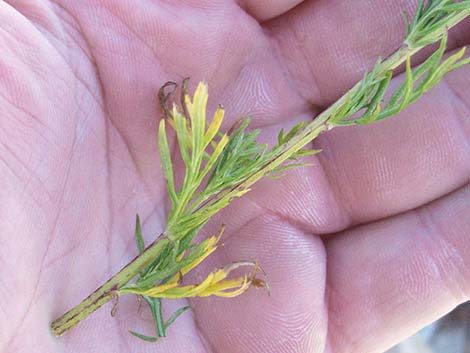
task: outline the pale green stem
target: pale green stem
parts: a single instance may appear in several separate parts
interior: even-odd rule
[[[164,237],[160,237],[141,254],[135,258],[111,278],[78,305],[51,323],[51,329],[54,335],[59,336],[63,334],[75,326],[88,316],[110,300],[117,296],[117,290],[126,284],[157,257],[170,242],[168,238]]]

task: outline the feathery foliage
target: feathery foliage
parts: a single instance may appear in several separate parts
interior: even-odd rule
[[[463,66],[470,63],[469,57],[464,60],[465,48],[443,60],[447,42],[447,34],[443,34],[439,49],[414,70],[411,66],[411,55],[406,55],[406,68],[404,81],[387,102],[384,95],[389,92],[389,87],[393,74],[392,69],[380,75],[376,74],[381,66],[380,60],[370,74],[366,73],[357,90],[349,93],[345,101],[329,119],[329,124],[337,126],[346,125],[367,124],[393,116],[399,113],[404,109],[418,100],[426,92],[439,83],[446,74]],[[361,111],[365,112],[356,119],[347,119]]]
[[[414,18],[410,21],[408,14],[405,12],[406,32],[405,44],[412,48],[423,47],[438,42],[447,31],[449,29],[470,15],[470,0],[461,1],[449,0],[419,0],[418,6]]]

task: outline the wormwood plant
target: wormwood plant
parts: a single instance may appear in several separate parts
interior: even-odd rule
[[[277,143],[271,148],[256,142],[259,131],[249,131],[250,118],[239,120],[226,134],[219,131],[225,114],[222,107],[217,108],[210,124],[206,127],[206,109],[208,94],[206,83],[199,83],[192,98],[188,93],[187,81],[183,82],[180,105],[170,105],[172,91],[168,92],[168,88],[175,88],[175,83],[168,83],[158,92],[165,118],[160,121],[158,136],[159,152],[171,206],[164,232],[146,248],[144,244],[140,222],[137,216],[135,233],[139,255],[82,302],[52,323],[52,332],[59,337],[111,299],[127,294],[137,294],[149,305],[155,325],[155,333],[152,337],[131,331],[135,336],[148,341],[155,341],[165,336],[168,328],[188,307],[181,308],[165,319],[161,307],[161,299],[216,296],[229,298],[242,294],[251,287],[267,287],[266,282],[257,277],[260,269],[256,262],[235,262],[209,273],[204,281],[197,284],[183,284],[185,276],[218,248],[223,229],[213,236],[198,242],[193,239],[212,216],[249,191],[251,186],[264,176],[277,176],[284,170],[303,165],[295,161],[304,156],[321,152],[303,148],[321,133],[340,126],[367,124],[395,115],[417,100],[427,91],[439,83],[447,73],[470,63],[470,58],[464,58],[465,48],[444,58],[448,30],[470,15],[470,1],[436,0],[420,0],[416,13],[411,20],[406,14],[406,37],[401,48],[385,60],[379,59],[372,70],[340,99],[309,123],[300,123],[287,132],[280,130]],[[184,176],[181,185],[176,185],[173,164],[167,139],[167,128],[174,130],[184,167]],[[438,42],[440,46],[419,66],[412,68],[411,58],[424,47]],[[394,69],[405,64],[405,79],[397,89],[391,91],[390,84]],[[236,268],[246,268],[245,273],[237,278],[229,275]]]

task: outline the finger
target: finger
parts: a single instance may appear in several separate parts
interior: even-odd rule
[[[195,280],[199,280],[215,268],[236,260],[257,260],[267,273],[267,279],[271,288],[271,297],[264,290],[251,289],[246,293],[233,299],[215,298],[205,298],[193,301],[197,323],[204,337],[217,352],[260,352],[265,353],[322,352],[325,344],[326,326],[324,299],[325,261],[322,242],[318,238],[302,232],[276,217],[262,213],[258,215],[252,215],[245,225],[241,227],[228,239],[224,241],[224,246],[202,264],[201,269]]]
[[[293,8],[305,0],[240,0],[239,3],[242,8],[252,16],[259,21],[265,21],[271,19],[280,15],[284,13]]]
[[[386,57],[399,48],[405,35],[403,12],[413,13],[418,0],[384,0],[375,2],[339,0],[321,0],[305,2],[284,16],[278,18],[268,25],[277,41],[285,65],[293,80],[293,84],[303,96],[315,104],[327,105],[336,99],[360,79],[365,71],[371,69],[379,57]],[[470,24],[468,21],[466,25],[451,31],[452,38],[449,46],[450,50],[463,42],[468,42]]]
[[[470,121],[469,116],[470,96],[459,93],[467,91],[470,86],[470,66],[449,75],[445,81],[424,96],[420,101],[408,108],[400,115],[385,121],[366,126],[339,128],[319,137],[317,141],[323,152],[318,155],[338,199],[338,203],[344,207],[354,223],[363,222],[403,212],[433,200],[469,182],[470,178]]]
[[[467,238],[470,233],[470,185],[425,207],[379,222],[344,232],[341,236],[327,241],[328,267],[329,313],[329,342],[333,352],[382,352],[446,313],[459,304],[469,299],[470,291],[470,246]]]

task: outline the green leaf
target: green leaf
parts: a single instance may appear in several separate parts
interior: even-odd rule
[[[173,166],[171,158],[171,155],[168,143],[165,126],[165,119],[161,119],[159,128],[158,137],[159,149],[162,167],[167,186],[168,191],[172,205],[176,205],[178,201],[175,189],[174,178]]]
[[[143,237],[142,232],[141,224],[139,215],[137,213],[136,217],[135,230],[135,235],[137,246],[137,248],[140,255],[145,249],[145,245]]]
[[[190,157],[189,152],[190,140],[188,127],[188,123],[185,117],[174,107],[173,111],[174,123],[174,127],[177,137],[180,153],[183,160],[187,169],[190,165]]]
[[[209,177],[206,183],[205,190],[202,194],[198,203],[200,203],[206,199],[208,195],[212,195],[218,192],[222,189],[227,188],[236,184],[258,166],[263,164],[268,156],[264,154],[266,146],[257,144],[256,139],[260,130],[255,130],[247,134],[246,130],[250,122],[249,117],[242,122],[238,128],[229,138],[228,142],[213,167]]]
[[[219,142],[218,142],[216,147],[209,160],[207,161],[205,166],[199,177],[198,183],[201,183],[205,177],[213,168],[217,162],[229,140],[228,136],[227,135],[223,135]]]
[[[347,93],[345,101],[336,109],[333,112],[330,119],[329,120],[330,124],[335,125],[337,125],[341,120],[345,120],[346,119],[350,116],[349,111],[351,105],[353,93],[351,91]]]
[[[160,338],[156,337],[152,337],[142,334],[136,332],[131,330],[128,331],[128,332],[138,338],[145,341],[150,342],[155,342]]]
[[[192,308],[190,306],[186,306],[184,307],[183,307],[174,312],[172,315],[165,324],[165,330],[168,329],[169,326],[182,314],[186,311]]]
[[[144,296],[143,297],[144,299],[148,304],[150,308],[155,327],[155,331],[158,337],[165,337],[166,335],[165,327],[163,319],[161,303],[161,299],[159,298],[155,298]]]
[[[458,62],[452,67],[452,71],[456,70],[462,67],[470,64],[470,58],[465,58],[467,59],[463,59]]]
[[[406,61],[406,78],[404,86],[405,87],[402,101],[399,107],[398,111],[402,111],[408,104],[412,93],[413,91],[413,72],[411,66],[411,57],[412,56],[408,55]]]
[[[464,55],[467,48],[463,48],[455,54],[447,58],[434,72],[431,78],[427,87],[425,88],[429,89],[433,87],[440,82],[445,75],[451,71],[462,66],[460,62]]]
[[[302,157],[311,156],[318,154],[322,152],[322,149],[302,149],[295,153],[295,158],[297,159]]]
[[[278,137],[278,143],[279,145],[284,144],[291,140],[296,134],[299,131],[305,126],[305,122],[301,122],[297,124],[285,135],[282,129]]]
[[[390,71],[385,74],[384,78],[377,87],[376,93],[369,104],[366,112],[361,118],[357,120],[358,123],[363,124],[367,124],[371,123],[376,120],[381,110],[380,106],[380,102],[382,101],[385,94],[390,84],[393,73]]]
[[[285,137],[284,129],[281,129],[278,134],[278,145],[282,145],[284,141],[284,135]]]
[[[410,34],[412,26],[410,21],[410,17],[408,13],[408,12],[405,11],[403,14],[405,23],[405,28],[406,36],[408,36]]]
[[[163,256],[166,261],[161,260],[159,266],[151,268],[148,267],[145,276],[141,276],[132,287],[144,290],[149,289],[155,285],[155,283],[164,283],[167,278],[179,272],[184,267],[202,255],[209,239],[203,241],[198,244],[189,244],[188,241],[190,241],[195,234],[193,231],[188,238],[183,238],[184,245],[186,243],[184,250],[189,251],[179,262],[170,263],[170,259],[174,256],[172,250],[167,251]],[[178,247],[177,252],[181,253],[183,249]],[[165,264],[165,266],[160,266],[160,264]]]

